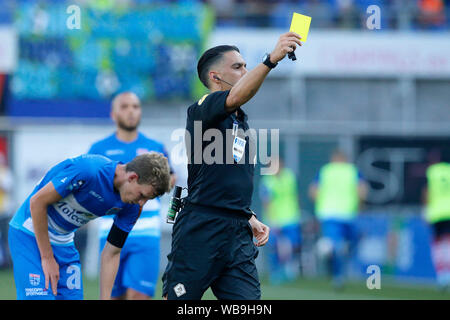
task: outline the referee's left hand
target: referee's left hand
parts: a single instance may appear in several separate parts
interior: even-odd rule
[[[270,54],[270,60],[272,63],[276,63],[280,61],[290,52],[294,52],[297,46],[302,46],[301,40],[301,36],[296,33],[292,32],[287,32],[280,36],[275,48]]]
[[[256,239],[258,241],[254,244],[259,247],[263,246],[266,244],[269,238],[269,232],[270,228],[264,224],[257,220],[255,216],[252,216],[249,221],[250,224],[252,228],[253,235]]]

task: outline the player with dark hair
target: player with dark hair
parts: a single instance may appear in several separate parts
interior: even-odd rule
[[[46,299],[50,300],[71,299],[83,299],[83,293],[80,260],[79,254],[73,243],[74,232],[79,228],[95,218],[106,215],[115,215],[114,221],[101,256],[100,283],[100,299],[109,299],[119,264],[121,250],[129,233],[138,219],[142,207],[147,201],[163,194],[169,190],[170,177],[168,161],[162,154],[154,152],[136,157],[126,165],[99,155],[84,155],[62,161],[49,170],[15,214],[11,221],[8,235],[18,299]]]
[[[254,158],[250,156],[250,138],[241,133],[248,130],[247,116],[241,108],[246,103],[255,95],[267,75],[289,52],[293,52],[297,45],[301,45],[300,38],[297,34],[291,32],[281,35],[273,51],[265,56],[262,63],[247,73],[246,63],[236,47],[227,45],[217,46],[206,51],[199,60],[197,68],[199,78],[211,92],[188,108],[186,130],[190,136],[201,141],[204,132],[209,129],[220,130],[224,141],[231,137],[232,145],[223,144],[220,150],[216,150],[216,156],[222,151],[224,158],[209,164],[203,158],[199,160],[195,153],[206,149],[209,144],[200,142],[201,150],[195,150],[196,141],[186,145],[188,160],[188,194],[185,205],[178,215],[173,228],[171,252],[168,256],[168,263],[163,279],[163,296],[169,299],[200,299],[210,286],[217,299],[261,299],[260,285],[255,260],[258,253],[257,246],[265,246],[269,236],[269,227],[260,222],[250,208],[253,190]],[[195,136],[199,124],[201,128],[201,136]],[[257,238],[256,247],[253,241],[253,237]]]

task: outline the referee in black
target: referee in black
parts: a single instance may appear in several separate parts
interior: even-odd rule
[[[267,75],[289,52],[293,52],[297,45],[302,45],[298,34],[289,32],[280,36],[274,50],[263,57],[262,62],[252,70],[247,72],[246,63],[235,46],[223,45],[214,47],[206,51],[199,59],[197,69],[200,80],[211,92],[188,108],[186,129],[191,141],[186,144],[188,159],[188,190],[187,203],[178,215],[173,228],[172,245],[163,279],[163,297],[167,299],[176,299],[199,300],[210,286],[217,299],[236,300],[257,300],[261,298],[260,284],[255,262],[258,252],[257,247],[265,245],[269,237],[269,227],[260,222],[250,208],[253,188],[254,163],[250,156],[249,147],[252,139],[241,133],[248,130],[247,116],[241,107],[255,95]],[[212,141],[202,141],[203,133],[210,128],[221,131],[223,138],[223,161],[206,164],[202,156],[204,150]],[[195,155],[194,147],[197,142],[202,146],[201,156]],[[195,127],[201,125],[202,136],[195,136]],[[233,145],[226,144],[227,135],[232,134]],[[253,243],[253,236],[257,242]]]

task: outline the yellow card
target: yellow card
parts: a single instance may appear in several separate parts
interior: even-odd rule
[[[298,34],[302,37],[300,41],[304,42],[307,40],[307,36],[309,31],[311,21],[311,17],[294,12],[290,28],[290,31]]]

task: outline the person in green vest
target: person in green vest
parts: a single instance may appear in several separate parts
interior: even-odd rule
[[[444,162],[436,162],[428,167],[426,172],[427,182],[427,186],[424,191],[424,196],[426,204],[425,219],[430,225],[432,230],[433,238],[431,246],[432,258],[434,264],[438,286],[444,291],[450,289],[450,163]]]
[[[278,170],[276,174],[263,176],[260,186],[260,195],[263,205],[263,222],[271,227],[268,245],[268,255],[270,275],[269,277],[271,284],[279,284],[288,281],[292,281],[299,275],[300,267],[300,251],[301,239],[300,208],[299,204],[297,180],[295,174],[291,169],[284,167],[282,160],[278,160]]]
[[[320,223],[321,229],[321,236],[318,241],[317,248],[320,256],[326,259],[332,278],[334,287],[339,290],[343,287],[345,280],[345,270],[350,251],[356,245],[357,239],[354,224],[354,220],[357,216],[359,209],[360,202],[366,198],[367,192],[367,185],[354,165],[348,162],[347,157],[342,151],[337,150],[332,153],[330,162],[321,168],[314,182],[310,185],[309,194],[315,203],[315,214]]]

